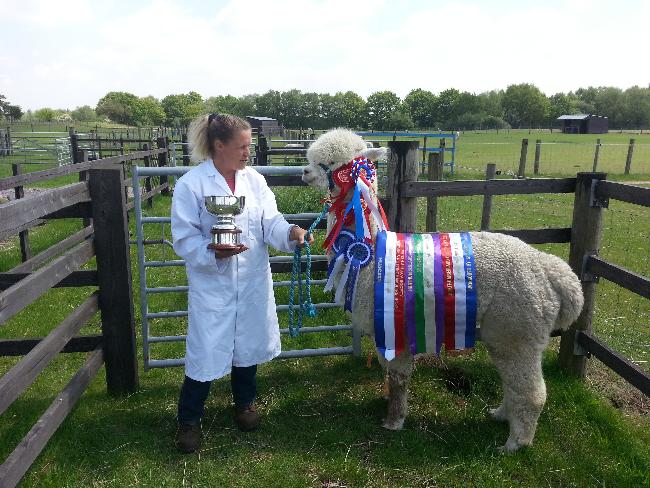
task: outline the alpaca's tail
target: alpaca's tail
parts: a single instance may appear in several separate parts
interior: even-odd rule
[[[552,261],[546,269],[546,274],[553,288],[560,298],[561,303],[554,329],[566,329],[577,319],[581,312],[584,304],[584,297],[580,281],[568,264],[559,258],[552,256]]]

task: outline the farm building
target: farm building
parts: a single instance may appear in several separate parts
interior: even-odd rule
[[[252,128],[266,135],[272,135],[281,133],[283,129],[276,119],[271,118],[267,117],[257,116],[247,116],[246,119],[251,124]]]
[[[579,134],[599,134],[608,132],[608,118],[603,116],[588,114],[578,114],[574,115],[563,115],[557,118],[562,122],[562,133]]]

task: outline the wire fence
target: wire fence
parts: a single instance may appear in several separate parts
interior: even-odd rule
[[[650,300],[601,278],[598,287],[598,295],[596,299],[596,310],[594,316],[594,330],[605,342],[645,370],[650,372]],[[602,241],[599,255],[604,259],[644,276],[650,276],[650,208],[630,204],[623,202],[610,200],[608,208],[604,212]]]
[[[630,143],[606,143],[538,142],[531,141],[527,148],[525,171],[526,176],[533,176],[536,167],[539,175],[573,175],[578,172],[594,170],[594,161],[597,159],[597,170],[613,174],[625,174],[629,159],[629,174],[650,174],[650,143],[634,143],[630,156]],[[484,172],[487,163],[496,163],[498,173],[516,175],[520,167],[522,147],[521,142],[483,142],[465,141],[461,138],[456,147],[456,165],[459,170]]]

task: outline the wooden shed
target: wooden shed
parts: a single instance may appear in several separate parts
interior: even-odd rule
[[[588,114],[579,114],[575,115],[563,115],[557,118],[562,124],[562,132],[572,134],[600,134],[608,132],[608,118],[603,116]]]
[[[266,135],[273,135],[282,133],[283,129],[276,119],[260,116],[247,116],[246,119],[251,124],[252,128],[257,130],[258,133],[262,133]]]

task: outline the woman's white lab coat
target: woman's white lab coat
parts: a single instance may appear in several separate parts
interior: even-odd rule
[[[210,229],[217,219],[205,210],[204,196],[233,194],[222,175],[218,172],[211,160],[206,160],[180,178],[174,187],[171,216],[171,222],[174,251],[185,260],[189,288],[188,297],[189,322],[186,343],[185,374],[196,381],[208,381],[230,374],[232,365],[243,367],[266,362],[277,356],[281,350],[279,329],[268,255],[268,244],[282,251],[293,252],[296,243],[288,240],[291,226],[278,211],[275,199],[263,176],[249,168],[236,172],[235,195],[245,197],[245,210],[235,218],[236,225],[242,229],[242,242],[250,249],[230,258],[216,259],[213,251],[206,248],[210,242]]]

